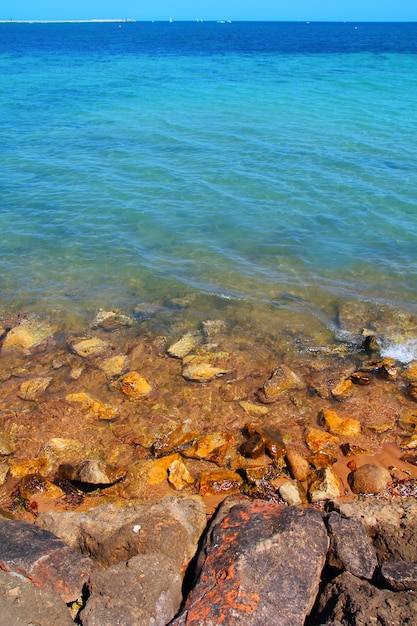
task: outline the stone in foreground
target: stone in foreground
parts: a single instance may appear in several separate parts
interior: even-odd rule
[[[63,541],[53,534],[41,528],[20,520],[6,520],[1,522],[0,533],[0,568],[7,572],[14,573],[32,582],[39,587],[51,591],[60,596],[65,603],[74,601],[81,595],[84,585],[96,566],[90,558],[83,556],[69,548]]]
[[[278,626],[302,626],[314,603],[318,590],[321,572],[325,562],[328,545],[327,533],[320,512],[312,508],[300,509],[258,500],[254,501],[231,499],[231,505],[226,498],[213,522],[206,539],[206,543],[200,555],[198,579],[180,614],[171,624],[178,626],[213,626],[220,624],[247,626],[264,626],[269,623]]]

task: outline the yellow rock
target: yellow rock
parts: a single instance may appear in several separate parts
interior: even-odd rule
[[[411,361],[407,366],[403,373],[403,377],[409,382],[417,382],[417,361]]]
[[[350,393],[352,388],[352,384],[353,384],[351,379],[342,379],[331,391],[332,396],[336,398],[342,398],[346,396]]]
[[[12,464],[9,471],[11,476],[16,477],[20,477],[25,476],[29,474],[42,474],[46,473],[49,469],[49,465],[47,457],[37,457],[39,458],[30,459]]]
[[[343,437],[352,437],[360,434],[361,430],[361,426],[359,421],[351,418],[341,418],[334,410],[328,409],[324,409],[320,412],[323,418],[326,426],[331,433],[335,435],[339,435]]]
[[[202,340],[201,336],[191,333],[187,333],[176,342],[167,349],[168,354],[173,357],[182,359],[186,356],[200,344]]]
[[[149,395],[152,391],[152,387],[149,382],[136,371],[132,371],[125,375],[122,379],[120,383],[120,388],[123,393],[131,399],[135,400],[143,397]]]
[[[214,495],[219,495],[225,493],[234,493],[239,492],[243,483],[242,477],[237,473],[231,470],[225,469],[219,469],[215,470],[205,470],[200,474],[199,481],[199,492],[201,496]]]
[[[71,347],[72,351],[74,352],[79,356],[83,358],[95,357],[102,353],[108,346],[108,344],[102,340],[94,337],[95,338],[89,338],[78,341],[72,342]]]
[[[308,427],[306,430],[306,441],[307,445],[312,452],[317,452],[322,451],[328,449],[334,449],[338,447],[339,443],[339,439],[329,433],[319,429],[312,427]]]
[[[148,484],[153,485],[158,484],[166,480],[168,476],[168,470],[174,461],[181,461],[181,456],[177,453],[175,453],[152,461],[151,462],[148,469]]]
[[[115,376],[119,376],[128,369],[129,365],[129,358],[125,355],[118,355],[104,360],[99,365],[100,369],[105,372],[106,375],[111,378]]]
[[[30,474],[23,477],[19,487],[19,490],[21,497],[30,502],[36,499],[41,495],[49,499],[58,499],[64,497],[66,494],[61,488],[39,474],[35,473],[36,474]]]
[[[112,420],[117,417],[118,409],[104,404],[91,398],[88,394],[81,392],[67,395],[66,399],[69,404],[74,405],[80,404],[82,409],[87,411],[93,417],[104,420]]]
[[[265,406],[256,404],[252,402],[246,401],[241,401],[240,403],[239,401],[239,406],[246,412],[244,413],[255,415],[264,415],[268,413],[269,409]]]
[[[176,459],[168,466],[168,479],[169,483],[173,485],[177,490],[181,490],[195,482],[182,459]]]
[[[7,334],[3,342],[2,350],[15,349],[29,349],[37,346],[53,334],[53,330],[49,325],[41,323],[31,318],[23,320],[19,325],[12,328]]]
[[[215,432],[198,438],[191,446],[182,452],[184,457],[198,459],[209,459],[213,453],[235,441],[233,437],[225,433],[219,432]]]
[[[401,446],[401,448],[409,449],[413,449],[417,448],[417,433],[415,434],[414,434],[410,437],[402,441]]]
[[[31,401],[36,400],[37,397],[49,386],[53,379],[52,377],[38,377],[25,381],[21,385],[19,391],[17,395],[22,399]]]
[[[192,363],[184,368],[182,372],[183,377],[187,380],[198,382],[207,382],[215,378],[226,374],[228,370],[214,366],[209,363],[201,362],[203,363]]]

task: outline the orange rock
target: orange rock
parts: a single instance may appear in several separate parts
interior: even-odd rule
[[[312,452],[317,452],[322,451],[328,449],[334,449],[338,447],[339,443],[339,439],[331,434],[319,429],[311,427],[306,428],[306,441],[307,445]]]
[[[218,469],[216,470],[206,470],[201,473],[199,479],[199,492],[201,496],[214,495],[218,495],[222,493],[229,494],[239,492],[243,483],[242,477],[234,471],[226,469]]]
[[[335,435],[339,435],[343,437],[352,437],[360,434],[361,430],[360,422],[357,420],[349,418],[341,418],[333,409],[323,409],[320,414],[323,418],[326,426],[331,433]]]
[[[66,396],[67,402],[72,405],[80,405],[82,409],[87,411],[93,417],[104,420],[112,420],[116,418],[118,413],[118,409],[95,400],[87,394],[81,391],[80,393],[70,394]]]
[[[136,371],[132,371],[125,375],[122,379],[120,383],[120,387],[122,392],[128,397],[133,400],[142,398],[148,395],[152,392],[152,387],[149,382]]]

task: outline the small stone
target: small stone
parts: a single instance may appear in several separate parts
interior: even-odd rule
[[[350,457],[355,456],[363,454],[370,454],[370,450],[361,447],[350,443],[345,443],[340,446],[343,454],[345,455],[343,456]]]
[[[182,451],[182,455],[188,458],[201,459],[205,459],[210,461],[214,461],[221,464],[229,446],[235,444],[235,440],[233,436],[227,433],[220,432],[216,432],[205,436],[198,437],[192,445]]]
[[[284,447],[278,433],[275,433],[267,428],[254,423],[246,423],[245,427],[250,437],[251,436],[256,435],[260,435],[265,443],[265,448],[271,458],[276,459],[282,458],[284,454]]]
[[[168,466],[168,480],[170,484],[174,486],[176,490],[181,490],[190,485],[194,483],[194,478],[192,477],[185,464],[181,459],[176,459]]]
[[[337,399],[341,399],[348,395],[351,391],[352,385],[352,379],[342,379],[336,386],[331,389],[331,395]]]
[[[201,336],[194,333],[187,333],[176,342],[169,347],[168,346],[167,353],[174,358],[182,359],[193,351],[202,341]]]
[[[7,334],[3,342],[2,347],[3,351],[11,350],[15,349],[22,350],[34,348],[53,335],[53,330],[50,326],[39,321],[34,318],[27,318],[20,322],[20,324],[12,328]]]
[[[295,480],[284,482],[279,488],[279,492],[280,496],[284,502],[290,506],[298,506],[307,502],[307,495],[305,490],[299,481]]]
[[[381,377],[386,380],[396,380],[398,377],[398,368],[392,365],[383,364],[380,369],[379,372]]]
[[[306,441],[307,445],[311,451],[315,453],[318,452],[337,448],[339,444],[339,439],[331,434],[319,429],[312,427],[307,427],[306,432]]]
[[[32,401],[36,400],[41,393],[47,389],[53,379],[52,377],[38,377],[30,380],[24,381],[21,385],[17,396],[24,400]]]
[[[59,499],[65,497],[65,492],[59,487],[39,474],[30,474],[23,477],[19,486],[19,490],[21,497],[30,502],[42,496],[45,498],[53,500]]]
[[[121,327],[125,326],[126,327],[133,325],[133,320],[119,311],[106,311],[99,309],[94,320],[92,324],[92,328],[101,328],[108,332],[112,332],[117,331]]]
[[[152,453],[156,456],[161,456],[174,451],[193,441],[199,437],[200,433],[193,428],[190,420],[187,420],[178,426],[176,422],[173,422],[171,427],[158,438],[152,445]]]
[[[401,416],[399,420],[399,425],[403,428],[407,429],[408,430],[415,430],[417,426],[417,409],[411,409]]]
[[[296,450],[290,449],[286,449],[286,458],[287,464],[292,475],[295,479],[301,482],[306,481],[311,473],[312,470],[309,462],[300,454]]]
[[[11,444],[9,437],[3,436],[5,435],[0,434],[0,456],[7,456],[11,455],[14,451],[14,447]]]
[[[410,382],[407,387],[408,394],[409,394],[412,399],[417,401],[417,382]]]
[[[359,435],[361,431],[361,426],[359,421],[351,418],[342,418],[334,411],[330,409],[322,409],[321,414],[326,426],[331,433],[335,435],[339,435],[343,437],[350,437]]]
[[[187,380],[195,382],[202,382],[200,383],[208,382],[216,378],[224,375],[230,371],[214,366],[209,363],[199,362],[201,363],[192,363],[186,366],[182,371],[182,376]]]
[[[263,385],[257,394],[259,400],[264,403],[267,404],[275,402],[285,392],[292,389],[300,389],[304,387],[303,383],[299,377],[285,365],[279,365],[274,371],[271,376]]]
[[[350,472],[348,478],[348,482],[353,493],[360,494],[377,494],[384,490],[392,481],[389,471],[383,467],[375,464],[366,464]]]
[[[268,413],[268,408],[265,406],[246,401],[242,401],[238,403],[245,412],[246,413],[250,415],[264,415]]]
[[[108,344],[102,340],[98,338],[86,338],[88,339],[76,340],[70,343],[70,347],[72,351],[79,356],[85,359],[92,358],[97,356],[101,354],[108,348]]]
[[[403,377],[409,382],[417,382],[417,360],[414,360],[409,363],[405,369],[403,373]]]
[[[226,494],[230,494],[239,492],[243,483],[243,480],[239,474],[231,470],[225,469],[219,469],[215,470],[205,470],[200,474],[199,481],[199,492],[201,496]]]
[[[334,456],[324,452],[318,452],[308,457],[308,462],[316,469],[323,469],[327,467],[330,467],[337,462],[337,458]]]
[[[212,337],[220,332],[226,328],[226,322],[220,319],[215,320],[206,320],[201,323],[202,333],[208,338]]]
[[[80,393],[70,394],[66,396],[66,401],[72,405],[80,405],[82,409],[88,411],[90,416],[99,419],[108,421],[116,418],[118,413],[118,409],[93,399],[87,394],[83,392]]]
[[[358,385],[365,386],[371,384],[373,380],[373,376],[370,372],[366,372],[358,371],[353,373],[350,377],[353,383]]]
[[[249,458],[257,458],[265,453],[265,442],[261,436],[257,433],[252,436],[240,446],[239,450],[242,455]]]
[[[122,377],[120,384],[120,388],[123,393],[128,397],[133,400],[137,400],[149,395],[152,391],[152,387],[148,381],[136,371],[133,371]]]
[[[408,438],[403,440],[400,445],[401,445],[401,448],[406,449],[416,449],[417,447],[417,433],[414,434]]]
[[[74,481],[88,484],[103,485],[111,485],[123,479],[126,475],[126,470],[121,468],[116,467],[99,460],[89,459],[80,462],[74,465],[67,463],[60,465],[58,469],[59,476],[69,481]]]
[[[99,365],[100,369],[110,378],[121,375],[129,369],[129,358],[125,355],[119,355],[103,360]]]
[[[381,574],[386,583],[393,589],[397,591],[417,591],[417,562],[391,562],[393,561],[383,563],[381,569]]]
[[[341,494],[341,488],[339,479],[330,467],[322,470],[318,470],[314,476],[312,474],[312,479],[309,486],[308,493],[309,498],[312,503],[320,502],[326,500],[337,499]]]

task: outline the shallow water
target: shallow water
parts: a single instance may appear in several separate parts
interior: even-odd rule
[[[165,329],[178,322],[174,298],[194,296],[192,319],[222,316],[280,338],[293,325],[320,344],[332,342],[338,329],[356,332],[376,317],[385,317],[389,335],[415,336],[417,246],[415,112],[417,81],[415,77],[416,24],[154,24],[62,24],[0,25],[1,139],[0,278],[1,307],[4,311],[25,309],[51,315],[69,327],[90,321],[97,308],[119,307],[130,314],[138,302],[163,306],[158,323]],[[356,323],[340,322],[339,308],[357,309]],[[396,328],[394,309],[409,313]],[[371,316],[361,315],[364,300],[374,307]]]

